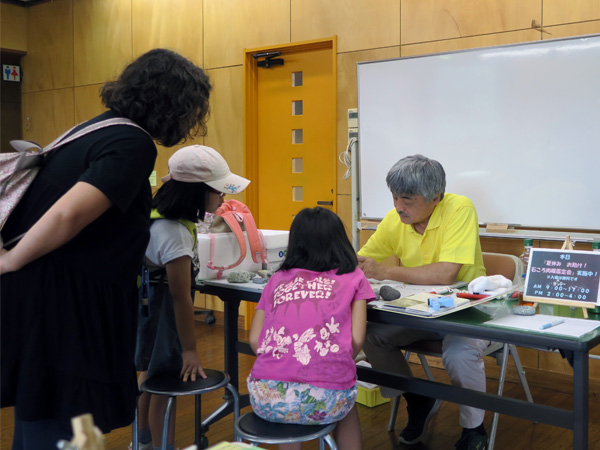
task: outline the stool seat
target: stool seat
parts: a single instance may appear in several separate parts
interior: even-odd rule
[[[336,423],[321,425],[309,425],[277,423],[267,421],[257,416],[253,411],[242,416],[236,421],[234,426],[236,438],[244,439],[256,444],[281,444],[303,442],[319,439],[321,449],[324,440],[328,444],[330,449],[337,450],[337,446],[329,434],[335,428]]]
[[[208,378],[204,379],[198,376],[196,381],[183,381],[178,371],[167,372],[152,377],[145,380],[141,387],[142,392],[147,392],[151,394],[172,396],[193,395],[200,394],[215,390],[228,384],[231,379],[226,373],[211,369],[203,369]]]
[[[237,421],[239,414],[239,397],[236,389],[230,382],[230,377],[227,373],[211,369],[204,369],[207,378],[197,377],[196,381],[182,381],[179,371],[166,372],[147,379],[141,384],[140,391],[150,394],[166,396],[167,400],[163,420],[161,450],[167,450],[168,432],[171,414],[176,397],[187,395],[195,395],[195,443],[199,449],[204,449],[208,447],[208,440],[205,435],[209,425],[226,413],[233,403],[234,420]],[[202,422],[201,418],[201,395],[225,387],[232,396],[224,398],[225,402]],[[136,410],[133,429],[133,436],[132,445],[134,450],[139,450],[137,407]]]

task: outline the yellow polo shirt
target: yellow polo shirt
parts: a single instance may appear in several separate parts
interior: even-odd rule
[[[437,262],[449,262],[462,264],[456,280],[468,282],[480,276],[486,276],[481,250],[478,219],[474,205],[468,198],[460,195],[446,193],[443,199],[434,209],[423,235],[418,234],[412,225],[403,224],[395,209],[390,210],[365,245],[359,250],[358,255],[371,258],[379,262],[394,254],[399,258],[402,266],[409,267],[416,267]]]

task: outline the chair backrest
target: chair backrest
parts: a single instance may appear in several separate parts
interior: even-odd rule
[[[488,276],[500,274],[512,281],[513,285],[521,282],[522,263],[519,258],[513,255],[498,253],[482,252],[484,265]]]

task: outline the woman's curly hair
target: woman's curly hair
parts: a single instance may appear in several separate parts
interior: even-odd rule
[[[164,146],[169,147],[184,141],[189,137],[206,134],[206,122],[209,111],[209,98],[211,87],[209,79],[204,71],[182,56],[170,50],[164,49],[153,49],[130,63],[116,80],[106,83],[101,90],[100,96],[105,106],[122,116],[131,119],[142,127],[157,141]]]

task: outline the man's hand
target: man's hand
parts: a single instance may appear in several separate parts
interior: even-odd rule
[[[387,272],[387,268],[381,264],[370,258],[358,256],[359,265],[358,266],[364,273],[367,278],[372,278],[378,280],[382,280],[386,279]]]

